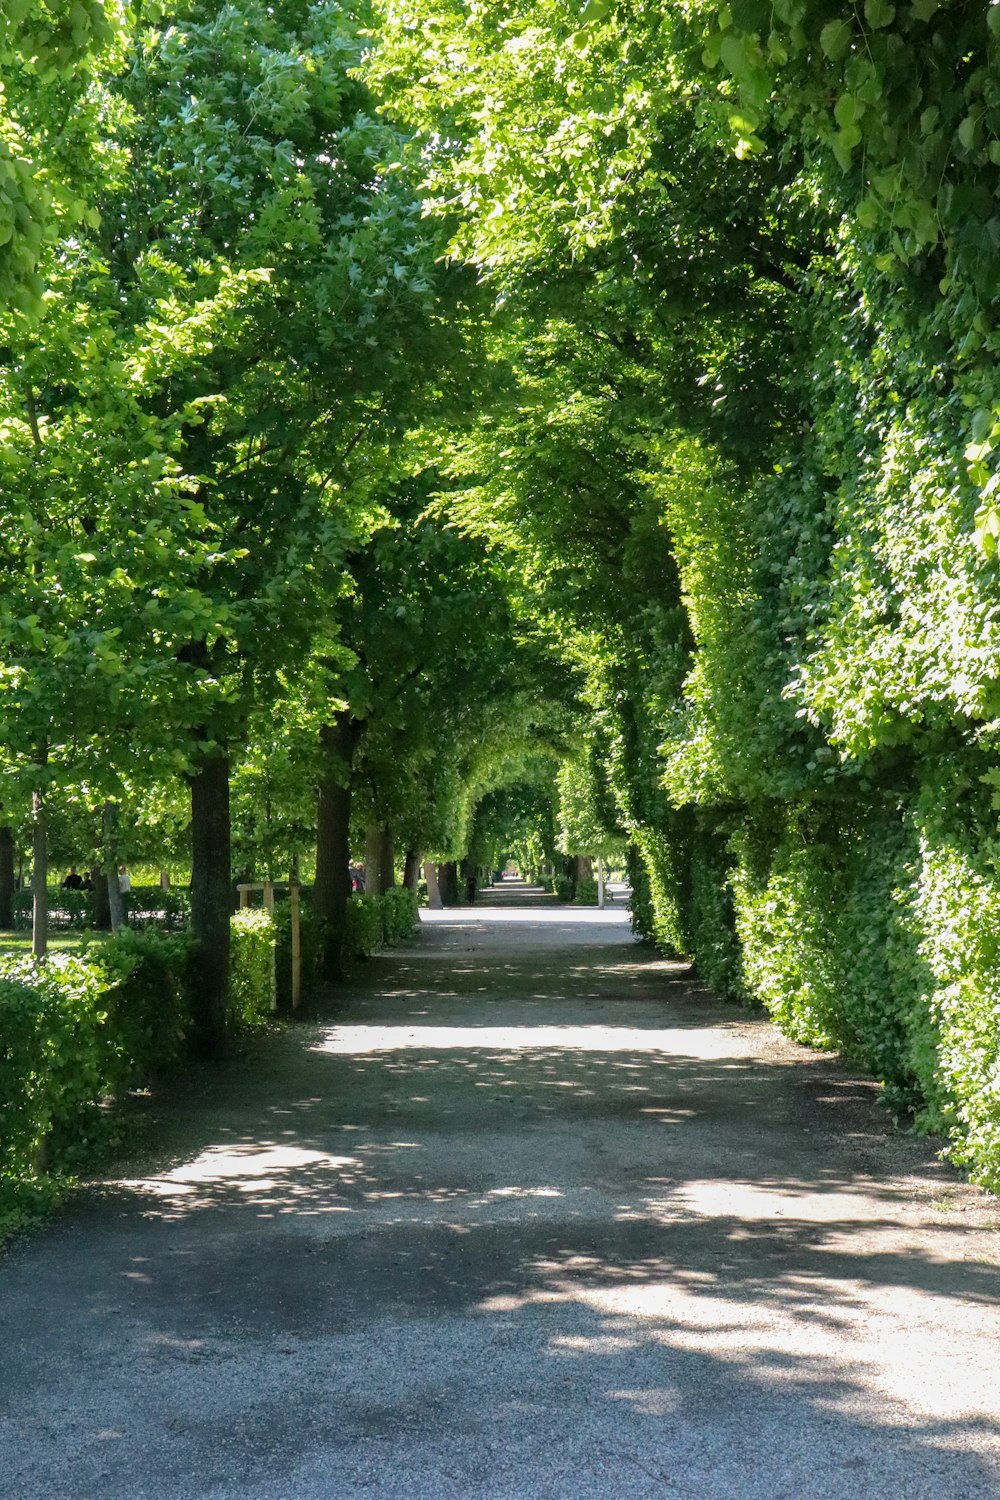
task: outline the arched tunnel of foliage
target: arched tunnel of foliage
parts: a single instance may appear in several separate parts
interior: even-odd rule
[[[0,101],[0,425],[0,728],[4,777],[0,907],[25,839],[63,859],[191,866],[193,918],[208,964],[198,1023],[208,1045],[222,1041],[232,868],[268,877],[314,860],[327,973],[342,960],[348,860],[367,846],[384,881],[417,865],[627,851],[638,933],[683,956],[721,993],[762,1002],[792,1035],[856,1058],[983,1183],[1000,1186],[1000,591],[999,582],[1000,8],[925,0],[699,0],[648,8],[623,0],[377,0],[370,8],[287,0],[81,0],[68,23],[48,0],[30,0],[0,23],[0,59],[12,81]]]

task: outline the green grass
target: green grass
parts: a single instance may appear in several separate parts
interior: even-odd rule
[[[0,954],[7,953],[22,955],[30,954],[32,943],[30,932],[20,932],[0,931]],[[77,932],[50,934],[48,941],[48,951],[73,951],[79,948],[85,936],[92,942],[95,935]]]

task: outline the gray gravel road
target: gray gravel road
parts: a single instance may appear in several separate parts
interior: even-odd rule
[[[768,1024],[716,1003],[675,966],[647,959],[632,944],[623,913],[501,907],[428,915],[421,943],[371,964],[338,1022],[295,1027],[252,1058],[194,1077],[180,1098],[157,1108],[158,1157],[77,1195],[55,1221],[0,1260],[0,1496],[12,1500],[350,1500],[354,1497],[683,1500],[942,1500],[1000,1496],[1000,1247],[998,1206],[935,1160],[933,1146],[889,1131],[869,1084],[781,1039]]]

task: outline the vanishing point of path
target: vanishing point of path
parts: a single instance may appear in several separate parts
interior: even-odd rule
[[[1000,1282],[997,1202],[963,1185],[924,1142],[889,1133],[869,1085],[700,991],[677,966],[651,960],[632,945],[624,913],[503,905],[430,915],[419,944],[371,964],[337,1023],[298,1026],[261,1051],[265,1060],[199,1075],[159,1119],[160,1160],[80,1195],[48,1226],[0,1259],[0,1490],[5,1500],[542,1500],[854,1500],[972,1500],[1000,1496]]]

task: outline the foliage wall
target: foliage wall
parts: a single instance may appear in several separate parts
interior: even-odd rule
[[[496,400],[455,455],[459,517],[485,535],[516,531],[522,568],[582,674],[620,823],[630,839],[638,931],[693,958],[719,989],[761,1000],[795,1037],[843,1049],[882,1078],[893,1103],[952,1136],[954,1154],[983,1182],[1000,1185],[1000,954],[997,949],[1000,662],[996,445],[1000,439],[997,310],[1000,264],[1000,60],[996,6],[871,1],[850,10],[825,0],[693,0],[665,11],[592,0],[581,10],[557,0],[405,7],[388,0],[369,72],[422,143],[432,204],[453,233],[452,254],[474,266],[495,295]]]

